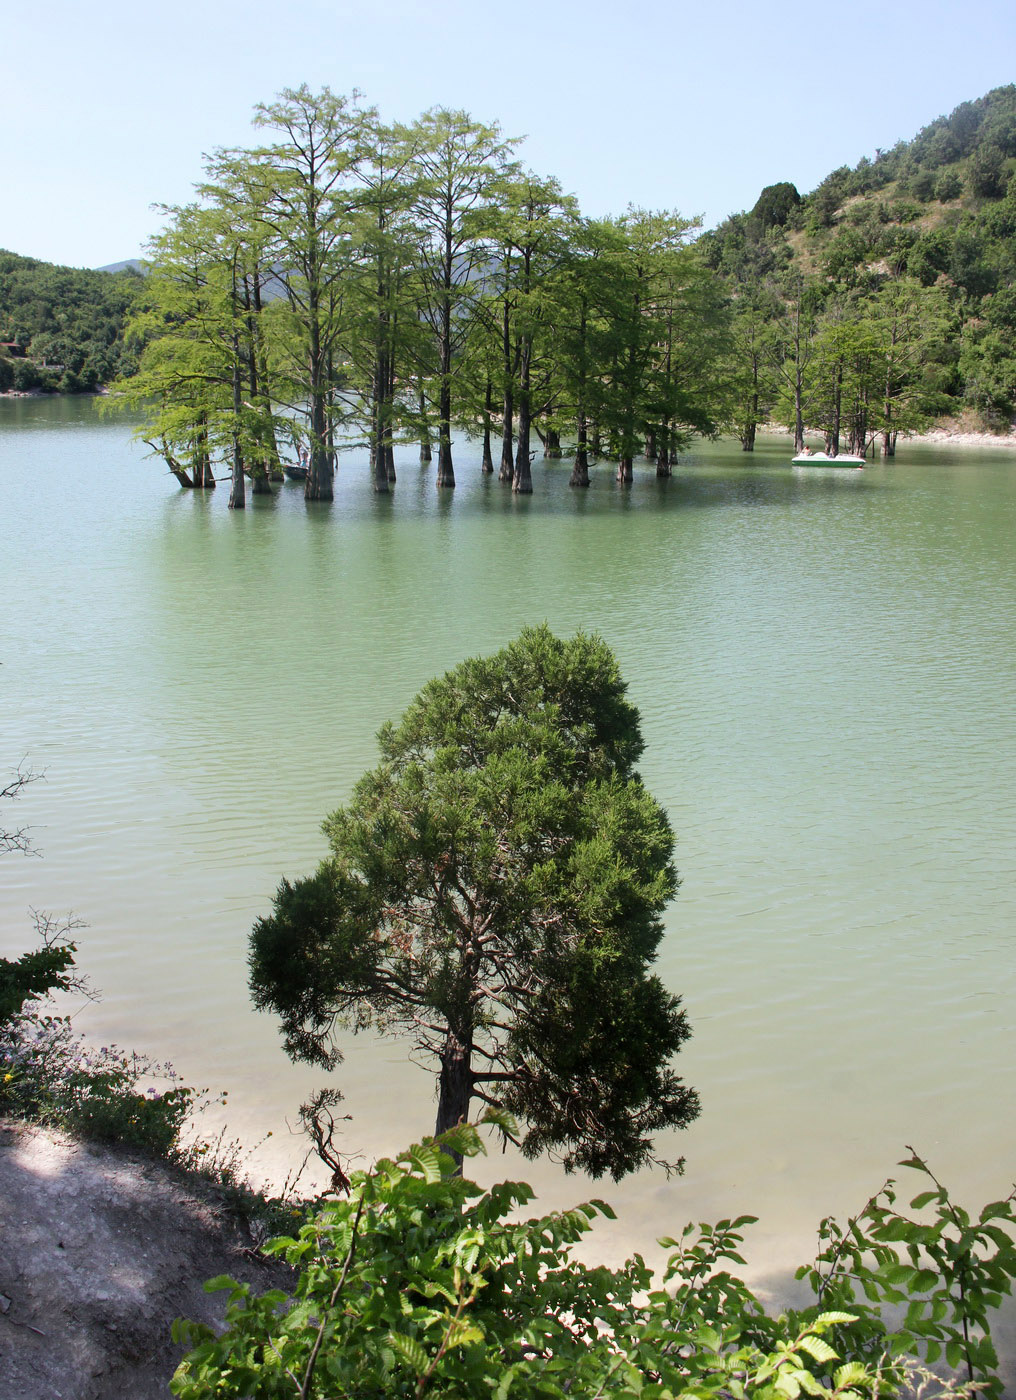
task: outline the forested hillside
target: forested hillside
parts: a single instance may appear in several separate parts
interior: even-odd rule
[[[123,349],[123,330],[126,313],[132,302],[140,274],[128,271],[115,274],[63,267],[0,250],[0,391],[42,389],[63,392],[91,392],[117,375],[132,372],[133,362]]]
[[[834,171],[806,198],[787,182],[765,188],[752,211],[735,215],[699,241],[708,264],[722,274],[732,294],[735,349],[732,422],[750,448],[756,423],[772,413],[790,425],[822,428],[834,444],[842,433],[857,448],[877,432],[891,453],[897,432],[921,428],[937,415],[965,413],[984,428],[1007,429],[1016,411],[1016,88],[1007,85],[932,122],[913,139]]]

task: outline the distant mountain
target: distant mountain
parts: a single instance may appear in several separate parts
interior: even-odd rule
[[[143,272],[145,269],[145,263],[140,259],[136,258],[132,258],[102,266],[94,270],[101,272],[114,273],[126,271],[134,271]]]

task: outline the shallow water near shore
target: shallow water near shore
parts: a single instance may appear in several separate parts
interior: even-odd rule
[[[912,1143],[969,1205],[1006,1194],[1016,1172],[1012,1066],[1016,1044],[1016,835],[1015,452],[903,444],[896,461],[855,472],[790,468],[786,441],[764,440],[752,458],[726,443],[698,446],[662,484],[645,463],[626,492],[600,464],[588,493],[568,490],[566,463],[534,463],[534,496],[518,499],[479,473],[478,446],[458,445],[456,491],[439,493],[407,447],[392,497],[374,497],[363,459],[343,457],[333,505],[307,507],[297,486],[229,513],[224,486],[207,497],[181,491],[119,423],[99,420],[89,400],[0,400],[0,498],[3,504],[0,764],[46,770],[18,804],[43,858],[3,857],[1,952],[17,952],[29,941],[28,905],[82,916],[79,963],[105,995],[77,1017],[87,1036],[168,1056],[188,1081],[230,1091],[229,1126],[249,1142],[272,1132],[253,1165],[280,1175],[302,1150],[285,1126],[320,1075],[287,1064],[273,1021],[250,1010],[245,989],[247,932],[282,875],[307,873],[325,851],[319,825],[375,757],[374,732],[432,675],[545,619],[555,631],[598,630],[615,650],[644,723],[643,776],[672,816],[683,888],[669,913],[659,972],[682,995],[695,1031],[678,1068],[703,1097],[700,1121],[661,1150],[688,1158],[683,1178],[648,1172],[618,1185],[566,1178],[551,1164],[491,1156],[480,1175],[532,1179],[547,1206],[602,1194],[620,1213],[595,1239],[611,1261],[694,1219],[756,1213],[752,1268],[767,1275],[808,1256],[820,1216],[859,1208]],[[359,1039],[336,1075],[352,1117],[343,1142],[366,1161],[432,1129],[432,1081],[394,1044]]]

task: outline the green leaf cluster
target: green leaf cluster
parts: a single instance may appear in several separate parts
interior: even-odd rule
[[[914,1367],[935,1356],[912,1307],[901,1324],[882,1305],[950,1286],[960,1256],[935,1251],[935,1234],[922,1236],[919,1247],[933,1246],[924,1275],[908,1274],[886,1258],[865,1274],[867,1252],[884,1253],[896,1217],[859,1217],[848,1229],[859,1253],[849,1266],[841,1259],[835,1287],[829,1281],[824,1253],[811,1273],[818,1297],[812,1307],[772,1317],[736,1272],[747,1216],[685,1230],[681,1238],[660,1241],[671,1252],[664,1276],[656,1282],[638,1255],[617,1269],[584,1265],[573,1252],[598,1217],[613,1216],[602,1200],[524,1221],[517,1214],[533,1200],[526,1184],[503,1183],[485,1191],[456,1173],[456,1159],[484,1151],[476,1126],[464,1125],[353,1176],[349,1197],[324,1205],[295,1236],[276,1240],[267,1248],[299,1271],[292,1296],[276,1291],[259,1295],[223,1276],[205,1286],[230,1293],[225,1331],[178,1321],[174,1336],[191,1347],[170,1384],[180,1400],[291,1397],[334,1400],[432,1396],[460,1400],[563,1400],[568,1397],[674,1400],[676,1396],[732,1400],[796,1400],[803,1396],[864,1400],[903,1392]],[[929,1194],[954,1220],[972,1248],[998,1236],[1000,1280],[978,1290],[984,1334],[1003,1279],[1012,1278],[1012,1202],[991,1205],[971,1224],[938,1187]],[[976,1378],[989,1395],[1000,1391],[984,1341],[974,1350]],[[843,1305],[851,1279],[862,1289],[877,1277],[875,1301]],[[962,1365],[963,1355],[946,1343],[949,1366]],[[938,1394],[971,1393],[942,1380]]]

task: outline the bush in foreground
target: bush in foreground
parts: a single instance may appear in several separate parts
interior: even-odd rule
[[[824,1221],[820,1256],[797,1274],[815,1289],[815,1304],[773,1317],[727,1265],[744,1263],[738,1249],[751,1216],[686,1230],[681,1239],[661,1241],[673,1253],[658,1285],[637,1255],[619,1270],[586,1267],[572,1257],[572,1246],[609,1207],[599,1201],[523,1223],[508,1217],[533,1198],[525,1184],[502,1184],[485,1192],[455,1172],[455,1152],[469,1157],[483,1150],[476,1128],[464,1125],[354,1176],[348,1198],[327,1204],[298,1234],[267,1247],[300,1270],[295,1297],[272,1291],[259,1297],[224,1276],[206,1287],[231,1291],[227,1330],[220,1336],[194,1323],[178,1322],[174,1335],[192,1347],[170,1385],[181,1400],[293,1397],[454,1397],[471,1400],[695,1396],[792,1400],[813,1394],[853,1400],[895,1394],[913,1382],[916,1369],[945,1359],[955,1379],[941,1382],[923,1370],[924,1389],[1001,1394],[989,1320],[1016,1271],[1013,1198],[992,1204],[971,1221],[915,1156],[905,1163],[930,1184],[912,1203],[915,1219],[897,1211],[891,1182],[846,1227]]]

